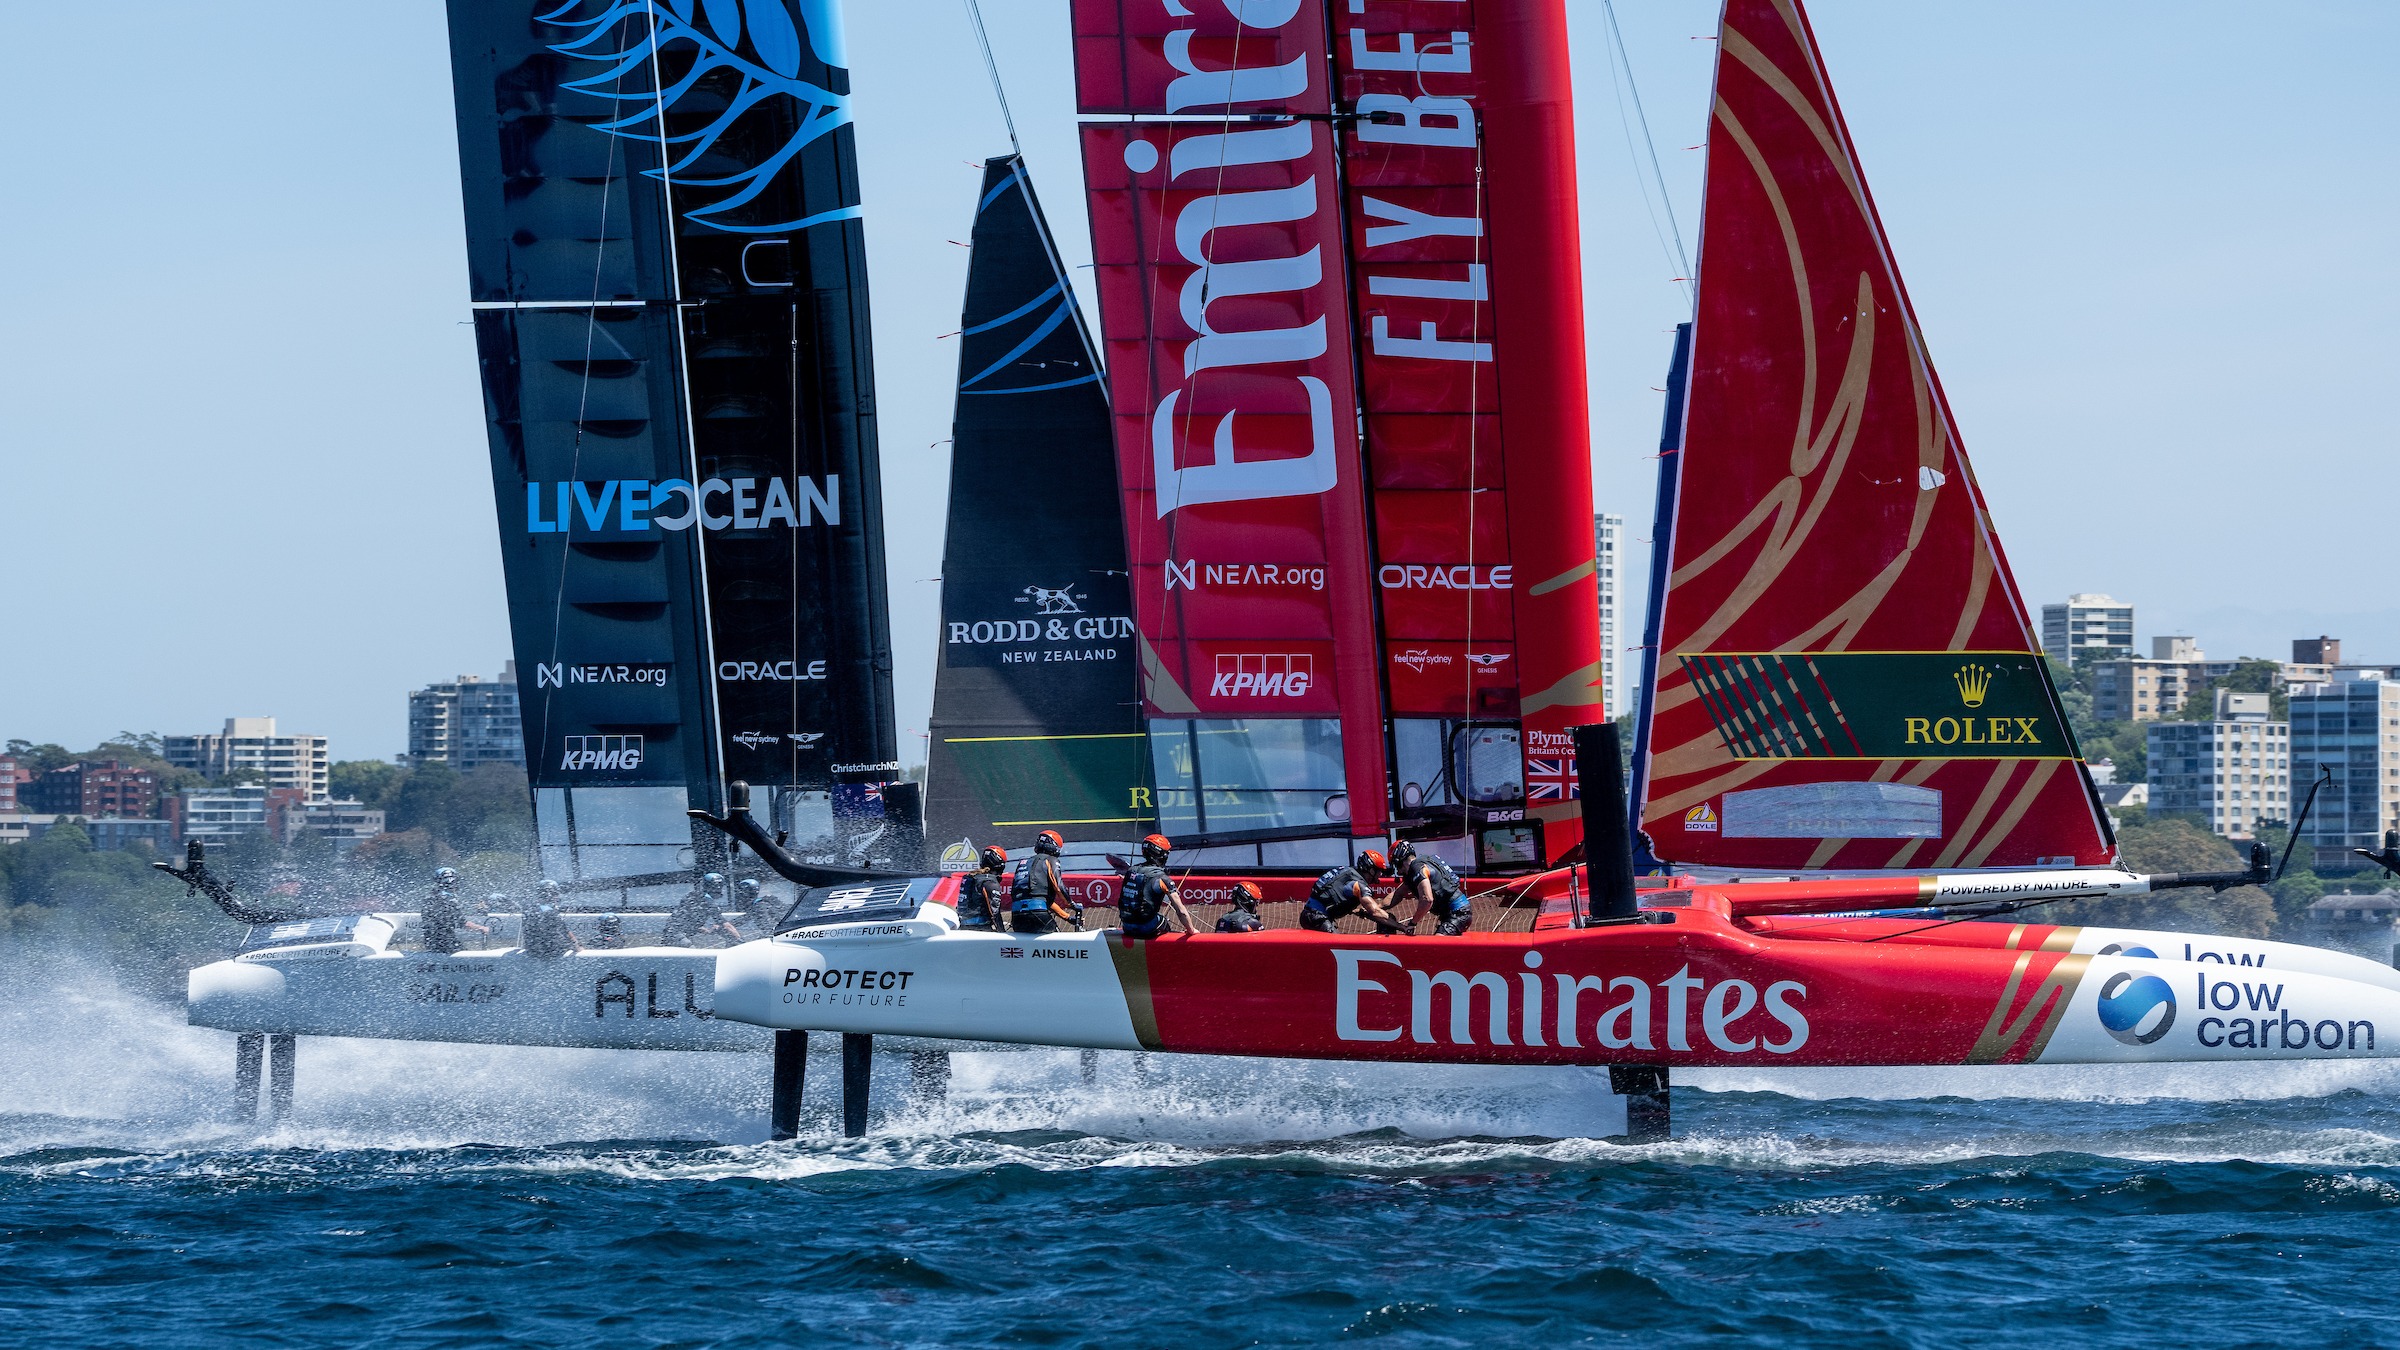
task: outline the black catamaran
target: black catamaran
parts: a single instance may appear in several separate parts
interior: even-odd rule
[[[727,779],[769,788],[776,825],[806,840],[828,831],[841,786],[898,780],[862,216],[838,15],[831,4],[623,4],[585,0],[529,9],[452,0],[450,15],[473,301],[515,646],[545,874],[561,879],[666,872],[714,849],[713,831],[696,840],[686,808],[723,809]]]
[[[1106,394],[1094,345],[1020,158],[1012,154],[987,161],[975,218],[962,329],[942,604],[942,630],[928,758],[926,812],[929,838],[944,844],[943,866],[968,867],[976,846],[1053,827],[1072,840],[1126,840],[1152,828],[1134,634]]]

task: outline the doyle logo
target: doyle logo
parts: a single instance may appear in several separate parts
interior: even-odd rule
[[[563,749],[560,767],[562,771],[633,771],[643,763],[644,741],[641,735],[570,735],[562,738]]]
[[[1165,590],[1231,589],[1324,591],[1326,582],[1326,569],[1322,566],[1307,566],[1264,563],[1205,563],[1167,559],[1163,565]]]
[[[1982,707],[1989,691],[1993,672],[1989,667],[1974,662],[1958,669],[1952,678],[1958,689],[1963,706],[1970,709]]]
[[[1313,683],[1313,658],[1306,653],[1219,653],[1215,659],[1215,676],[1209,693],[1215,697],[1302,698],[1309,693]]]
[[[710,478],[696,485],[688,480],[609,480],[598,482],[529,482],[527,486],[527,532],[648,534],[656,530],[679,531],[698,525],[707,530],[813,527],[816,523],[840,524],[838,474],[820,479],[765,477]]]
[[[563,663],[539,663],[536,667],[536,689],[589,684],[632,684],[664,687],[669,683],[672,667],[670,663],[630,663],[567,665]]]
[[[804,663],[792,661],[727,661],[718,663],[718,679],[727,682],[752,682],[756,681],[799,682],[827,679],[826,661],[820,659]]]
[[[1029,599],[1036,607],[1036,613],[1045,616],[1083,613],[1078,600],[1085,597],[1065,588],[1053,589],[1034,586],[1026,586],[1018,603],[1024,603]]]
[[[1760,986],[1740,979],[1712,983],[1685,966],[1664,980],[1541,972],[1542,953],[1524,952],[1521,971],[1422,970],[1408,965],[1396,954],[1374,949],[1333,949],[1336,980],[1335,1035],[1343,1041],[1512,1046],[1695,1051],[1695,1032],[1707,1051],[1788,1055],[1804,1047],[1811,1030],[1802,1006],[1809,994],[1803,983],[1785,979]]]
[[[2097,1015],[2108,1035],[2127,1045],[2148,1046],[2166,1035],[2176,1020],[2176,1000],[2170,985],[2159,976],[2117,972],[2102,985],[2096,1004]]]
[[[1378,579],[1382,588],[1403,590],[1444,589],[1463,591],[1508,590],[1513,582],[1513,567],[1507,564],[1479,567],[1470,563],[1448,566],[1412,564],[1386,564],[1379,568]]]
[[[1719,817],[1710,804],[1704,802],[1686,811],[1683,824],[1686,831],[1712,833],[1719,831]]]

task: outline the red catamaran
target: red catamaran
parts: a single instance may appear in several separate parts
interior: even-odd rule
[[[1336,825],[1342,848],[1412,834],[1482,870],[1479,932],[1447,941],[1285,931],[1128,941],[1109,931],[1020,937],[957,930],[949,879],[812,889],[778,935],[719,958],[716,1015],[769,1026],[1219,1054],[1612,1066],[1636,1133],[1663,1129],[1666,1075],[1676,1065],[2004,1064],[2400,1055],[2400,977],[2370,961],[2288,943],[1962,920],[2055,900],[2257,878],[2130,876],[2079,761],[1798,0],[1729,0],[1722,19],[1695,318],[1677,340],[1632,813],[1624,810],[1601,708],[1564,13],[1560,0],[1076,0],[1077,71],[1084,130],[1108,376],[1159,823],[1217,837],[1248,830],[1261,866]],[[1269,912],[1297,901],[1311,878],[1266,871]],[[1636,894],[1636,847],[1674,879]],[[1232,875],[1189,879],[1194,899],[1215,897]],[[1077,878],[1105,906],[1114,877]]]

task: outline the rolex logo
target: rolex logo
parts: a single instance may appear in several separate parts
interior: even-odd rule
[[[1992,673],[1988,667],[1980,664],[1969,664],[1958,669],[1954,674],[1954,680],[1957,686],[1964,706],[1971,709],[1980,707],[1984,703],[1990,684]]]

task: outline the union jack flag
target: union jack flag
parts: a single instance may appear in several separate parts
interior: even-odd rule
[[[1574,756],[1563,757],[1528,757],[1525,762],[1526,770],[1527,796],[1529,801],[1553,801],[1576,800],[1579,796]]]

